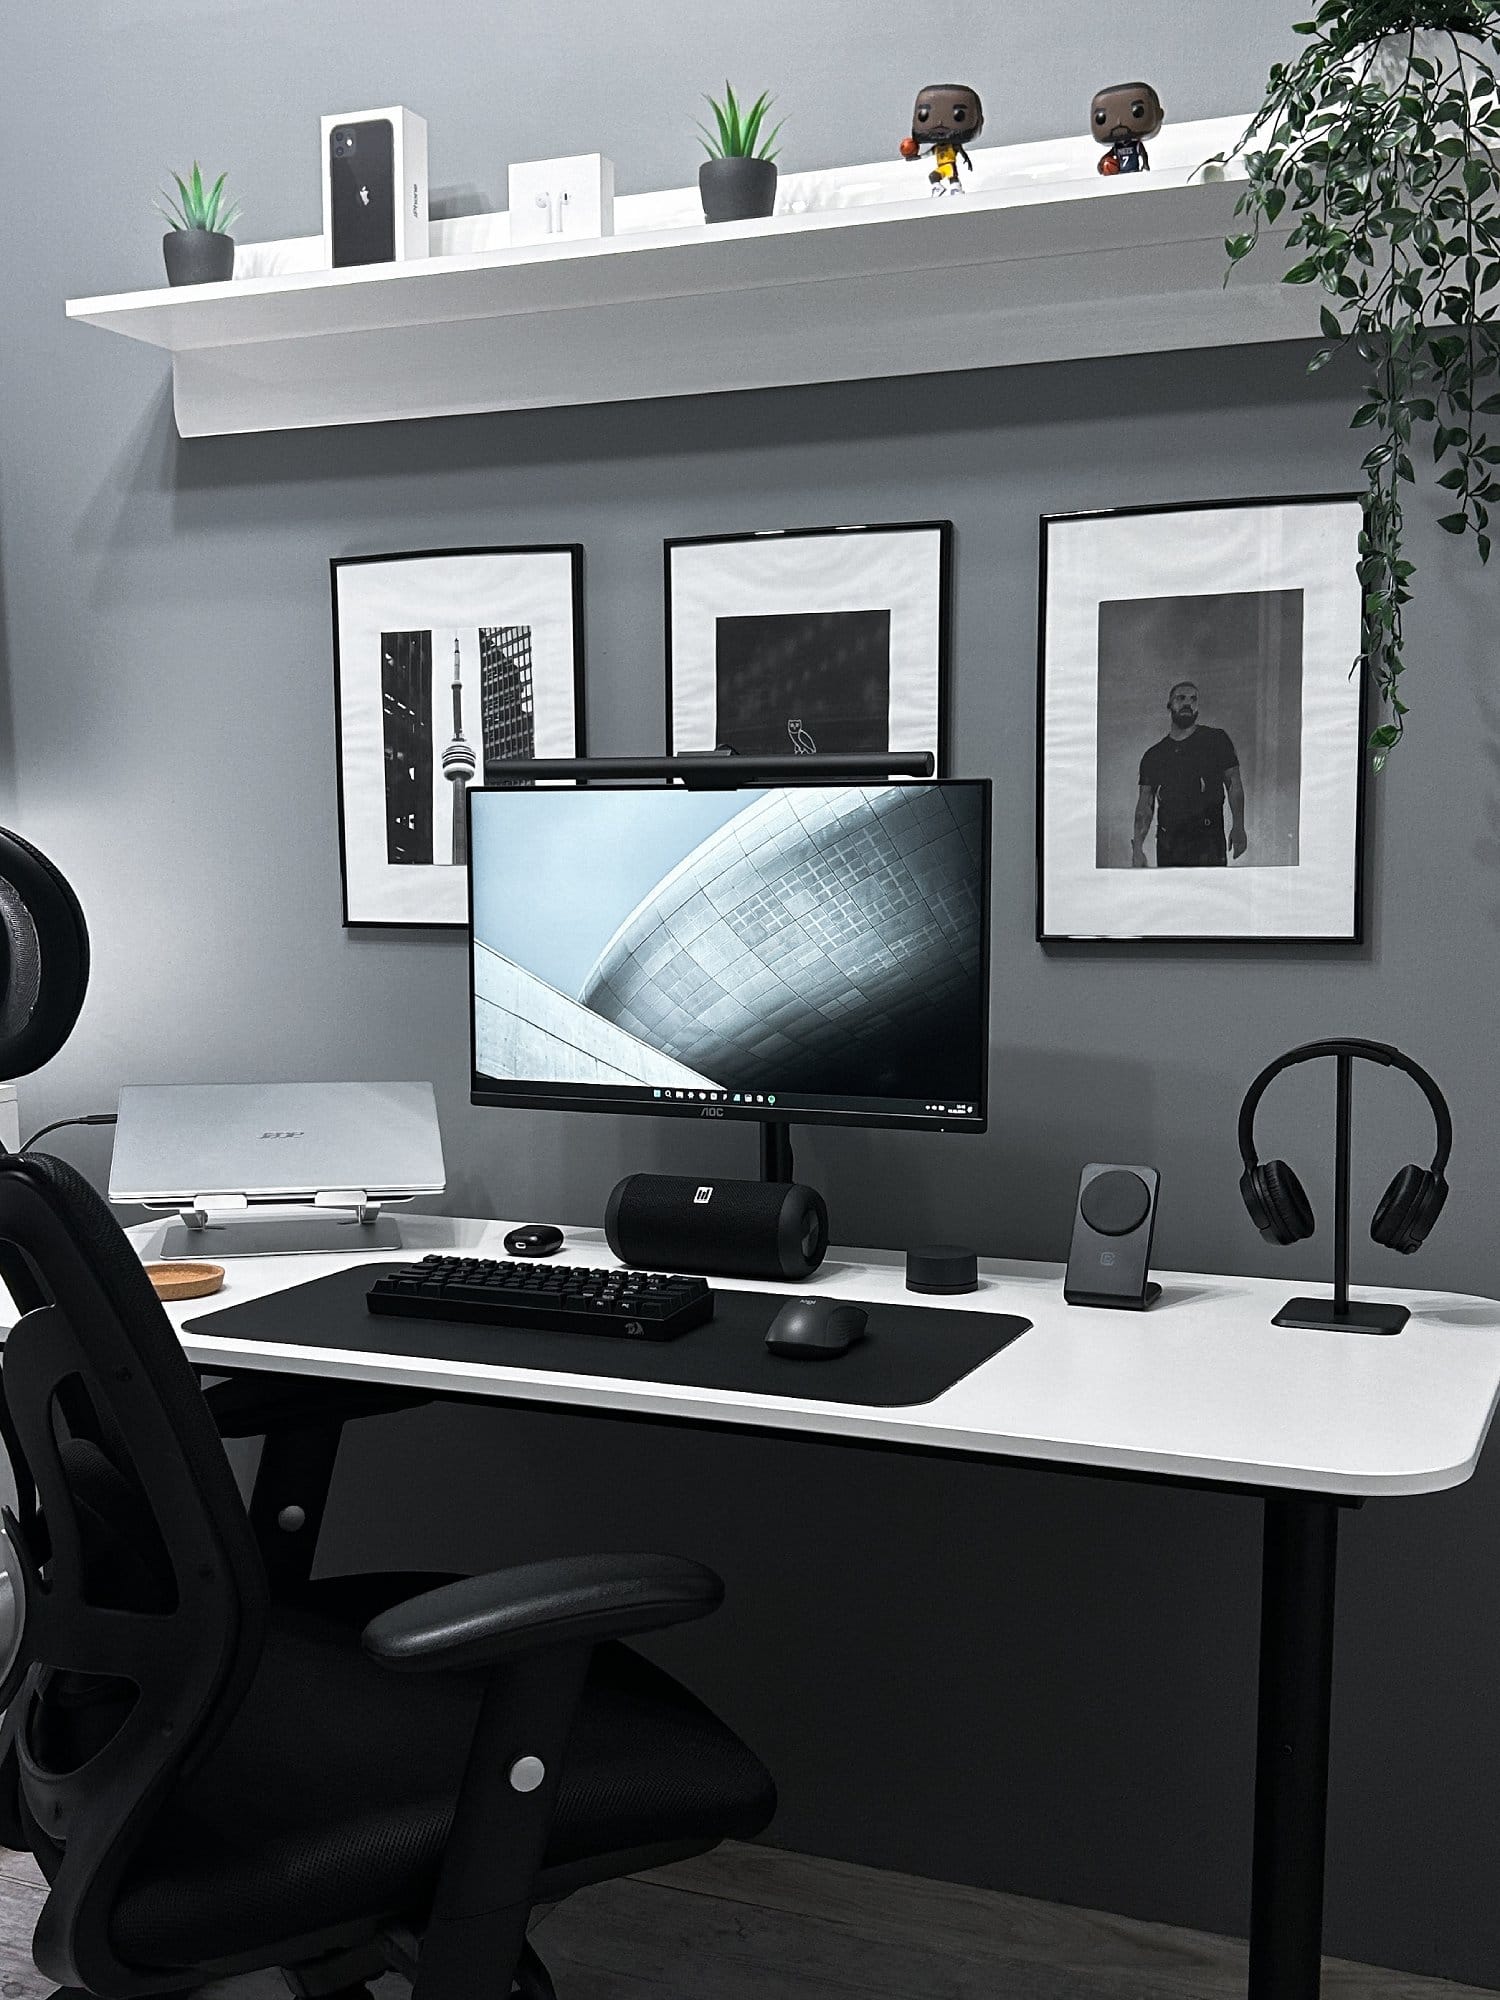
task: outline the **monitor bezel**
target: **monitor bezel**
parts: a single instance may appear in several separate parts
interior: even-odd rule
[[[553,1091],[504,1085],[478,1071],[475,976],[474,889],[472,864],[467,872],[468,1006],[471,1104],[491,1108],[531,1109],[745,1123],[759,1126],[780,1124],[840,1126],[855,1129],[891,1129],[984,1135],[988,1128],[991,981],[992,819],[993,780],[987,778],[946,778],[939,780],[894,780],[883,787],[908,789],[928,782],[943,788],[977,788],[981,799],[983,858],[981,902],[981,1016],[985,1027],[981,1038],[978,1110],[971,1118],[945,1114],[809,1108],[792,1105],[774,1111],[746,1105],[591,1100],[562,1096]],[[585,789],[634,792],[672,790],[680,787],[589,779]],[[467,792],[468,852],[472,858],[474,797],[481,792],[515,791],[512,785],[475,785]],[[724,788],[750,793],[792,788],[788,783],[749,782]],[[830,781],[810,774],[801,788],[827,788]]]

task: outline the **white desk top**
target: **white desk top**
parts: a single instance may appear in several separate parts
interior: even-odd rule
[[[1274,1327],[1270,1318],[1299,1286],[1288,1280],[1163,1273],[1164,1298],[1147,1314],[1068,1307],[1061,1297],[1061,1266],[983,1260],[979,1293],[922,1305],[1020,1314],[1034,1328],[928,1405],[889,1409],[535,1370],[218,1339],[200,1330],[184,1340],[196,1364],[402,1384],[453,1394],[599,1409],[1200,1480],[1370,1497],[1439,1491],[1465,1482],[1474,1468],[1500,1394],[1500,1302],[1417,1290],[1397,1294],[1360,1287],[1361,1296],[1404,1299],[1414,1315],[1400,1336],[1374,1337]],[[348,1256],[228,1258],[222,1293],[167,1308],[174,1326],[343,1268]],[[800,1288],[733,1280],[736,1288],[830,1294],[863,1301],[909,1302],[898,1252],[837,1252]],[[404,1253],[379,1253],[370,1262],[442,1248],[499,1256],[506,1223],[404,1214]],[[568,1230],[563,1261],[614,1266],[599,1230]],[[129,1232],[144,1257],[155,1254],[163,1224],[152,1222]]]

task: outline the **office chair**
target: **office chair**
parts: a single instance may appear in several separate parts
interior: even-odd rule
[[[215,1976],[280,1966],[295,1994],[352,2000],[387,1968],[412,1976],[416,2000],[552,1999],[551,1980],[525,1937],[529,1912],[582,1886],[758,1833],[775,1807],[773,1783],[750,1751],[685,1689],[619,1641],[712,1612],[723,1591],[712,1572],[679,1557],[598,1555],[538,1562],[414,1592],[411,1577],[331,1579],[272,1601],[259,1551],[203,1395],[142,1269],[101,1198],[65,1163],[32,1154],[0,1157],[0,1270],[23,1312],[3,1351],[4,1430],[40,1502],[4,1519],[24,1636],[0,1695],[0,1809],[49,1881],[33,1954],[64,2000],[183,1995]]]

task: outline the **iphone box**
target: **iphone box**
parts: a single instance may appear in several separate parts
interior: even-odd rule
[[[402,106],[322,117],[323,232],[326,262],[333,267],[399,262],[429,256],[427,153],[426,120]]]

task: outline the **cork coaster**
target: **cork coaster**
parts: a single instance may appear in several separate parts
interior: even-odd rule
[[[207,1296],[221,1289],[225,1275],[223,1267],[214,1263],[182,1261],[147,1262],[144,1268],[159,1298],[169,1302]]]

